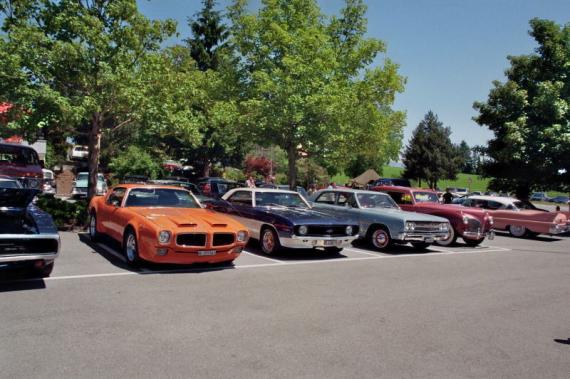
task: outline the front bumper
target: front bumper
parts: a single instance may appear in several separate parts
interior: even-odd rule
[[[490,239],[488,240],[493,240],[495,236],[495,230],[491,230],[487,232],[475,231],[465,231],[462,233],[462,237],[465,238],[469,239],[478,240],[485,238]]]
[[[550,226],[549,231],[550,234],[559,234],[567,232],[569,229],[569,225],[559,224],[554,224]]]
[[[352,242],[359,236],[351,236],[333,237],[321,236],[316,237],[310,236],[298,236],[294,235],[289,237],[280,237],[280,243],[284,248],[303,249],[321,247],[325,248],[330,247],[342,248],[350,246]]]
[[[41,260],[49,262],[55,260],[59,254],[60,242],[60,238],[58,234],[36,234],[32,235],[24,234],[0,234],[0,264],[5,263],[11,263],[29,261],[36,261]],[[5,250],[11,247],[2,247],[2,241],[12,240],[16,240],[19,239],[26,240],[49,239],[57,240],[57,251],[36,252],[32,253],[20,252],[11,253]]]
[[[425,242],[430,243],[436,241],[448,239],[449,233],[445,232],[437,233],[426,233],[404,232],[406,233],[401,233],[397,235],[395,239],[402,242]]]

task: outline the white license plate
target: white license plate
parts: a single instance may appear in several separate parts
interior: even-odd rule
[[[336,241],[332,240],[324,240],[324,246],[334,246],[336,245]]]
[[[198,251],[198,256],[211,256],[216,255],[216,251],[214,250],[205,250],[203,251]]]

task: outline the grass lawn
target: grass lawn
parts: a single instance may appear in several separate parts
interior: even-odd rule
[[[438,182],[439,188],[443,190],[447,187],[451,187],[470,188],[471,191],[486,191],[489,182],[489,178],[481,178],[476,175],[466,174],[460,173],[456,180],[442,180]],[[383,170],[382,177],[391,178],[400,178],[403,168],[387,166],[383,166]],[[347,176],[343,174],[333,176],[331,180],[340,185],[347,183],[351,179]],[[418,183],[416,181],[412,180],[412,185],[417,187]],[[422,183],[422,187],[426,187],[426,183]]]

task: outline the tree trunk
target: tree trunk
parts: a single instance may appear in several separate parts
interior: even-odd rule
[[[290,143],[287,148],[288,162],[288,180],[289,186],[291,190],[296,190],[296,179],[297,181],[296,174],[297,174],[296,169],[297,150],[295,145],[292,143]]]
[[[521,200],[525,201],[529,200],[530,193],[530,189],[528,185],[522,184],[517,185],[515,192],[516,196],[519,200]]]
[[[210,160],[205,156],[203,160],[203,164],[202,177],[208,177],[210,176],[211,164]]]
[[[95,112],[92,117],[92,124],[89,133],[89,141],[88,146],[89,150],[88,165],[89,178],[88,183],[88,200],[95,196],[97,191],[97,182],[98,168],[100,153],[101,131],[101,127],[102,121],[100,113]]]

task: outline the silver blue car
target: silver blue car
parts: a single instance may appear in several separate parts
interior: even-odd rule
[[[417,250],[424,250],[435,241],[448,239],[449,231],[451,227],[447,219],[420,213],[402,211],[389,195],[381,192],[344,189],[329,189],[318,191],[310,197],[315,208],[334,210],[340,215],[344,214],[359,221],[359,238],[367,240],[375,249],[382,251],[389,249],[392,244],[404,244],[411,243]]]

